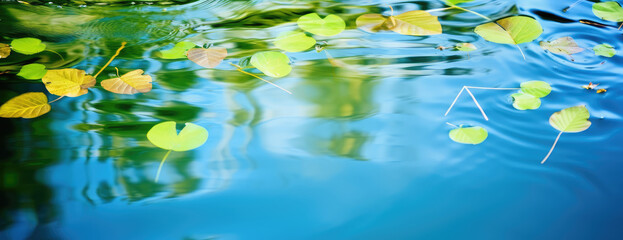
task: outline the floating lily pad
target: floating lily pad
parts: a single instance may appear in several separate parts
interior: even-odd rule
[[[316,13],[311,13],[300,17],[297,22],[299,27],[304,30],[313,34],[324,36],[331,36],[336,35],[342,32],[345,28],[345,23],[343,19],[336,15],[332,14],[328,15],[323,19]]]
[[[562,37],[551,41],[541,41],[540,44],[541,48],[550,52],[557,54],[571,55],[577,53],[584,51],[584,49],[578,46],[576,42],[570,37]]]
[[[163,59],[175,59],[186,58],[186,52],[191,49],[197,46],[196,45],[196,44],[191,42],[185,41],[181,41],[183,42],[176,43],[174,47],[172,48],[167,50],[163,50],[159,51],[160,54]]]
[[[175,151],[186,151],[194,149],[204,144],[208,137],[208,131],[204,128],[198,125],[191,123],[185,123],[185,127],[178,133],[176,127],[176,123],[173,121],[166,121],[158,124],[152,127],[147,134],[147,137],[150,142],[160,148]]]
[[[594,3],[592,7],[592,10],[595,15],[600,18],[609,21],[619,22],[623,21],[623,9],[619,3],[615,1],[609,1],[607,2],[602,2]]]
[[[467,127],[459,126],[458,128],[452,129],[449,133],[449,137],[454,141],[459,143],[468,144],[479,144],[483,142],[488,136],[488,132],[484,128],[477,126],[471,127]]]
[[[515,16],[502,19],[495,22],[487,23],[480,25],[475,28],[475,32],[486,40],[497,43],[508,44],[519,44],[532,41],[542,34],[543,30],[540,24],[535,19],[524,16]]]
[[[15,39],[11,42],[11,46],[14,51],[22,54],[29,55],[35,54],[43,51],[46,49],[46,45],[42,43],[40,39],[34,38],[18,38],[20,39]]]
[[[541,98],[546,96],[551,93],[551,86],[547,82],[541,81],[528,81],[526,82],[522,82],[520,86],[522,91],[527,94],[529,94],[537,98]]]
[[[269,76],[279,78],[287,75],[291,72],[292,68],[289,64],[289,58],[284,54],[280,52],[268,51],[266,52],[260,52],[253,55],[250,62],[253,66],[265,74]]]
[[[590,127],[591,123],[588,119],[591,116],[585,106],[577,106],[564,109],[551,115],[549,122],[551,126],[558,130],[562,132],[573,133],[584,131]]]
[[[540,99],[530,94],[525,93],[521,92],[519,92],[511,95],[513,99],[513,107],[519,110],[537,109],[540,107],[541,103]]]
[[[46,66],[42,64],[34,63],[33,64],[29,64],[25,65],[22,67],[17,75],[26,79],[33,80],[41,79],[47,72]]]
[[[312,37],[308,37],[305,33],[297,31],[290,31],[281,34],[277,37],[274,43],[276,47],[285,51],[290,52],[299,52],[307,50],[311,48],[316,44],[316,40]]]
[[[612,57],[616,54],[616,50],[611,45],[603,43],[605,44],[596,45],[593,49],[595,53],[595,55],[608,57]]]

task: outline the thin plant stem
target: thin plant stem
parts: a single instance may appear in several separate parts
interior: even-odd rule
[[[231,63],[230,64],[235,67],[236,67],[239,72],[252,76],[270,84],[288,93],[288,94],[292,94],[291,92],[273,83],[258,76],[254,74],[244,71],[243,71],[241,67],[235,64]]]
[[[65,95],[61,96],[47,103],[49,104],[59,100],[64,97],[64,96]]]
[[[518,49],[522,55],[524,60],[526,60],[526,55],[525,57],[524,53],[518,44],[515,44],[515,45]]]
[[[169,150],[165,155],[163,159],[162,159],[158,168],[157,173],[155,178],[155,182],[157,183],[164,163],[167,157],[168,157],[172,150]]]
[[[522,88],[499,88],[483,87],[466,86],[464,87],[469,88],[476,89],[493,90],[518,90]]]
[[[54,53],[60,57],[62,61],[66,61],[65,60],[62,55],[57,52],[52,50],[47,50],[47,49],[44,51],[48,51]]]
[[[451,126],[454,127],[458,128],[460,127],[456,125],[448,122],[446,122],[446,124]]]
[[[117,77],[121,77],[119,75],[119,71],[117,67],[115,67],[116,71],[116,72]]]
[[[327,59],[331,64],[332,65],[336,67],[344,67],[344,64],[340,61],[332,57],[332,55],[325,49],[324,48],[324,52],[327,57]]]
[[[569,11],[569,10],[585,0],[577,0],[577,1],[570,5],[564,9],[563,8],[563,12],[565,12]]]
[[[109,60],[94,76],[94,78],[97,78],[98,75],[112,62],[115,57],[119,55],[120,51],[125,47],[126,43],[127,42],[122,42],[120,47],[118,48],[116,52]]]
[[[623,27],[623,22],[622,22],[617,29],[618,30],[622,29],[620,28]]]
[[[475,97],[468,88],[465,88],[465,89],[471,97],[475,103],[477,107],[478,107],[482,114],[485,119],[486,120],[488,121],[489,120],[483,109],[477,101]]]
[[[387,6],[390,8],[391,12],[390,16],[393,16],[394,14],[394,10],[392,6],[390,5]]]
[[[426,12],[435,12],[447,10],[455,8],[454,6],[450,6],[452,7],[441,8],[426,10]]]
[[[454,8],[459,9],[464,11],[469,12],[478,16],[482,18],[488,20],[486,21],[490,21],[493,20],[488,17],[477,12],[458,6],[454,5],[451,7]]]
[[[559,139],[563,132],[561,131],[556,138],[551,148],[548,153],[545,157],[541,162],[541,164],[544,164],[545,162],[549,157],[553,151]]]
[[[465,89],[465,86],[463,86],[463,87],[459,93],[457,95],[451,105],[448,109],[444,115],[445,116],[447,116],[450,111],[457,101],[461,94]]]

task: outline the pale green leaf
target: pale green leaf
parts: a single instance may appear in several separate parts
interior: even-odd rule
[[[609,1],[607,2],[601,2],[593,4],[592,9],[593,13],[598,17],[605,20],[610,21],[619,22],[623,21],[623,9],[618,2],[614,1]]]
[[[562,132],[566,132],[570,133],[579,132],[583,131],[590,127],[591,123],[588,119],[591,116],[585,106],[577,106],[564,109],[551,115],[549,122],[551,126],[558,130]]]
[[[20,39],[16,39],[12,40],[11,45],[12,49],[16,52],[27,55],[30,55],[38,53],[44,51],[46,47],[46,45],[42,43],[40,39],[34,38],[18,38]]]
[[[160,54],[163,59],[175,59],[186,58],[186,52],[196,46],[196,44],[191,42],[185,41],[181,41],[183,42],[176,43],[174,47],[170,49],[166,50],[159,51]]]
[[[541,41],[540,44],[541,48],[542,48],[556,54],[564,54],[569,55],[577,53],[582,52],[584,49],[578,46],[576,42],[570,37],[563,37],[550,41]]]
[[[466,52],[473,51],[477,49],[477,47],[471,43],[460,43],[456,44],[455,48],[460,51],[464,51]]]
[[[608,44],[603,43],[605,44],[596,45],[593,49],[595,53],[595,55],[608,57],[612,57],[616,54],[616,50],[610,45]]]
[[[343,19],[336,15],[332,14],[328,15],[323,19],[316,13],[311,13],[300,17],[297,22],[299,27],[304,30],[313,34],[324,36],[332,36],[341,33],[345,28],[345,23]]]
[[[198,125],[191,123],[186,123],[184,128],[177,134],[176,123],[173,121],[166,121],[158,124],[152,127],[147,134],[147,137],[150,142],[160,148],[175,151],[186,151],[194,149],[204,144],[208,137],[208,131],[204,128]]]
[[[412,11],[406,12],[396,16],[391,16],[386,22],[387,28],[393,31],[404,35],[408,35],[419,36],[441,34],[442,32],[442,28],[437,16],[432,15],[425,11],[415,10],[417,11]]]
[[[461,3],[470,2],[474,0],[444,0],[447,5],[451,6],[456,5]]]
[[[459,143],[468,144],[478,144],[483,142],[488,136],[488,132],[484,128],[476,126],[474,127],[465,127],[459,126],[461,127],[453,129],[449,133],[449,137],[454,141]]]
[[[521,83],[520,88],[521,86],[521,91],[527,94],[529,94],[537,98],[541,98],[547,96],[551,91],[551,86],[547,82],[541,81],[529,81]]]
[[[487,23],[480,25],[475,28],[475,32],[486,40],[497,43],[508,44],[519,44],[535,40],[544,31],[539,23],[539,22],[532,18],[524,16],[512,16],[514,17],[509,17],[499,20],[495,23]]]
[[[27,64],[22,67],[17,75],[26,79],[33,80],[41,79],[47,72],[45,65],[36,63],[31,63],[33,64]]]
[[[281,34],[277,37],[274,43],[276,47],[285,51],[290,52],[299,52],[307,50],[314,46],[316,44],[316,40],[312,37],[308,37],[305,33],[297,31],[290,31]]]
[[[536,109],[540,107],[541,103],[540,99],[530,94],[525,93],[521,92],[519,92],[511,95],[513,99],[513,107],[519,110],[521,110]]]
[[[265,52],[259,52],[253,55],[250,62],[253,66],[265,74],[269,76],[279,78],[287,75],[291,72],[292,68],[289,64],[289,58],[284,54],[280,52],[267,51]]]

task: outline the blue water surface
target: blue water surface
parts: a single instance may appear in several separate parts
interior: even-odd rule
[[[0,60],[0,70],[17,71],[21,65],[32,62],[52,62],[53,68],[73,67],[95,73],[125,40],[129,44],[102,75],[114,77],[116,66],[122,72],[141,68],[154,77],[154,89],[149,93],[125,96],[108,92],[97,86],[84,96],[58,100],[47,115],[34,119],[3,119],[3,202],[1,239],[578,239],[620,239],[623,234],[623,160],[622,108],[623,37],[617,23],[599,19],[591,12],[592,1],[584,1],[566,12],[561,11],[576,0],[558,1],[520,0],[478,0],[460,5],[495,19],[517,15],[533,16],[543,27],[543,34],[533,42],[521,44],[526,60],[515,46],[487,42],[472,31],[475,27],[489,21],[461,10],[436,11],[445,33],[432,36],[406,36],[391,32],[369,33],[356,29],[355,18],[364,13],[398,13],[447,7],[440,1],[262,1],[202,0],[188,3],[117,2],[106,5],[93,2],[82,4],[49,3],[39,4],[2,3],[0,27],[7,38],[39,37],[67,58],[59,62],[52,53]],[[293,95],[237,71],[228,64],[259,51],[276,50],[272,41],[280,32],[297,29],[296,18],[311,12],[340,15],[347,23],[347,30],[333,37],[314,36],[320,41],[327,41],[330,54],[346,66],[332,66],[323,52],[288,53],[294,71],[286,77],[270,80],[291,91]],[[173,152],[165,163],[159,183],[152,181],[165,151],[154,146],[144,136],[152,125],[169,120],[199,124],[211,133],[203,147],[187,152]],[[447,117],[443,115],[462,86],[514,88],[529,80],[547,81],[553,88],[538,110],[519,111],[513,108],[510,95],[516,91],[472,90],[490,120],[486,121],[468,95],[463,94]],[[155,53],[184,40],[226,47],[230,56],[215,69],[205,69],[185,59],[163,60]],[[559,132],[548,124],[550,114],[576,105],[585,105],[591,113],[591,127],[581,133],[564,133],[546,164],[540,164]],[[445,123],[483,126],[490,136],[480,145],[454,143],[447,134],[453,128]],[[22,92],[46,90],[40,81],[27,81],[10,74],[1,75],[3,102]],[[553,54],[542,49],[537,42],[571,35],[584,50],[572,57]],[[603,42],[620,51],[612,59],[594,55],[592,47]],[[435,49],[439,46],[452,46],[459,42],[471,42],[479,49],[469,53]],[[608,90],[602,95],[581,88],[591,81]],[[583,19],[608,25],[603,27],[578,22]]]

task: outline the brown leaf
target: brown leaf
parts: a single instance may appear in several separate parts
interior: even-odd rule
[[[152,77],[149,75],[141,75],[145,72],[139,69],[138,70],[134,70],[123,75],[121,77],[104,80],[101,82],[101,86],[105,89],[109,91],[114,93],[125,94],[134,94],[139,92],[143,93],[148,92],[152,89]]]
[[[188,50],[187,55],[188,59],[203,67],[208,68],[213,68],[220,64],[227,55],[227,49],[219,47],[215,47],[213,48],[207,48],[209,49],[201,48],[195,48]]]

